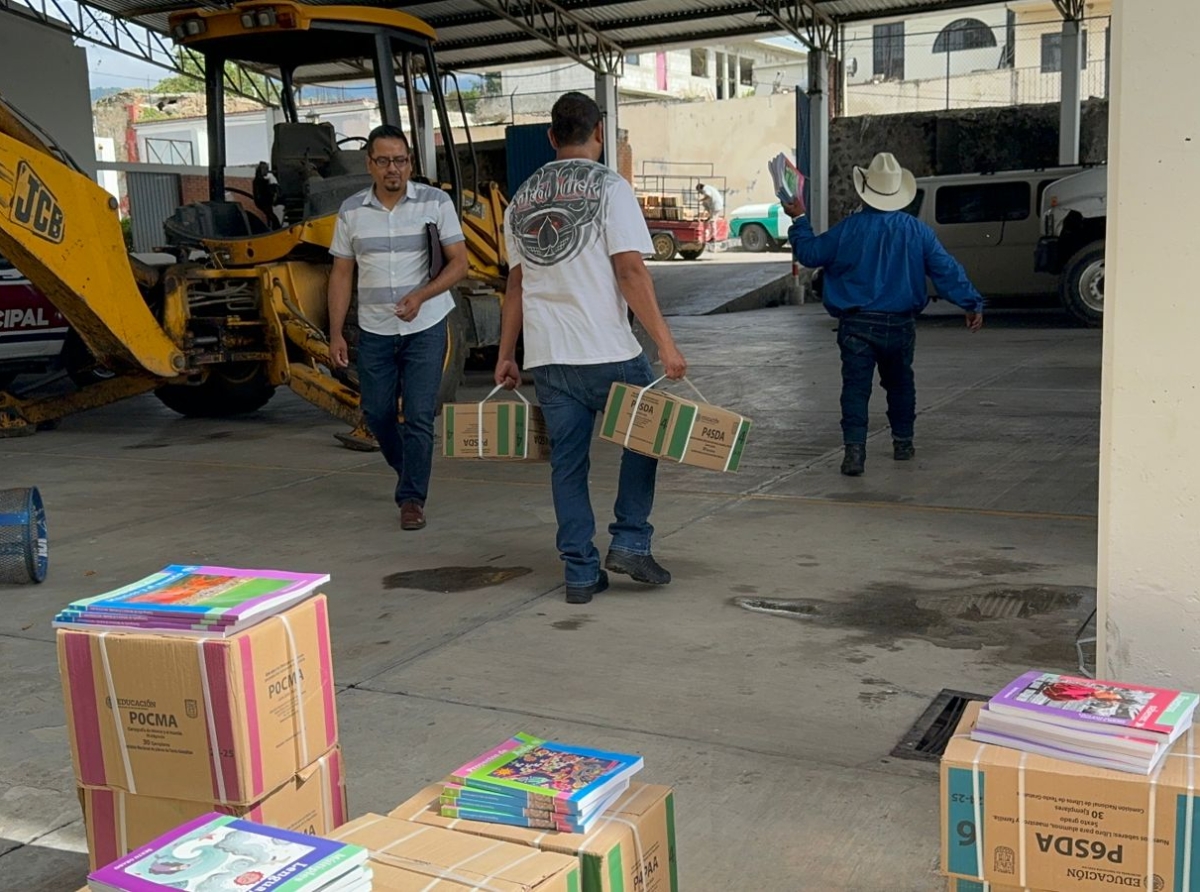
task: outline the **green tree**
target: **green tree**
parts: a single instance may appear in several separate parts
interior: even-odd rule
[[[465,90],[452,92],[447,95],[446,99],[448,108],[452,111],[457,111],[459,107],[459,100],[461,96],[463,107],[468,114],[474,114],[482,94],[479,87],[472,87]]]
[[[158,93],[189,93],[203,91],[205,79],[205,59],[197,53],[186,53],[180,48],[176,53],[176,66],[178,73],[163,79],[152,89]],[[225,62],[227,81],[231,80],[235,83],[241,82],[255,85],[263,95],[270,95],[267,77],[241,68],[232,62]],[[252,94],[253,90],[248,88],[245,92]]]

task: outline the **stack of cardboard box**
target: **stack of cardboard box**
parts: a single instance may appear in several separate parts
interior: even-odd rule
[[[1059,892],[1117,888],[1151,890],[1155,892],[1192,892],[1200,887],[1200,805],[1196,801],[1197,775],[1194,731],[1185,732],[1150,776],[1089,766],[971,740],[969,735],[980,711],[980,704],[970,704],[941,762],[942,870],[949,878],[949,892]]]
[[[346,820],[344,773],[338,737],[326,598],[318,594],[229,638],[199,638],[148,632],[112,633],[90,630],[59,630],[57,647],[75,775],[86,826],[92,869],[106,864],[187,821],[213,810],[315,835],[326,835]]]

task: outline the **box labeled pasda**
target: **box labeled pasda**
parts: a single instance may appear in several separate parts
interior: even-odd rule
[[[520,461],[548,461],[550,456],[550,442],[541,408],[522,399],[518,401],[490,401],[490,397],[501,388],[497,388],[481,403],[462,403],[448,404],[443,407],[443,454],[450,458],[479,459],[500,459]]]
[[[112,789],[79,788],[78,792],[84,816],[91,870],[95,870],[116,860],[175,828],[212,811],[244,818],[259,823],[316,836],[323,836],[345,823],[347,816],[344,765],[340,747],[336,747],[257,803],[247,806],[216,805],[209,803],[135,795]]]
[[[160,634],[59,630],[57,647],[76,781],[79,786],[116,789],[137,795],[235,805],[253,805],[320,757],[338,742],[326,598],[319,594],[236,635],[222,639]]]
[[[616,382],[612,385],[602,421],[600,437],[645,455],[724,472],[738,470],[752,421],[737,413],[660,390]]]
[[[425,892],[429,890],[488,890],[492,892],[580,892],[579,866],[574,859],[563,855],[534,851],[525,846],[505,843],[372,814],[367,814],[328,834],[328,838],[365,847],[370,853],[369,865],[373,871],[372,892]]]
[[[1036,890],[1121,888],[1168,892],[1189,892],[1200,887],[1200,806],[1195,802],[1196,776],[1193,730],[1185,733],[1150,776],[1097,768],[973,741],[969,737],[981,707],[971,703],[941,761],[942,869],[947,875],[991,883],[993,890],[1005,887]]]
[[[673,793],[670,787],[631,783],[628,789],[605,814],[589,834],[562,833],[444,817],[440,813],[441,784],[430,786],[393,810],[389,816],[419,824],[452,829],[456,832],[516,843],[545,851],[569,855],[578,860],[582,881],[581,892],[678,892],[678,882]]]

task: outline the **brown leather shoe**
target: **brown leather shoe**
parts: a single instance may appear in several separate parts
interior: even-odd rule
[[[410,531],[423,529],[426,525],[426,520],[422,505],[415,502],[406,502],[400,507],[401,519],[401,529]]]

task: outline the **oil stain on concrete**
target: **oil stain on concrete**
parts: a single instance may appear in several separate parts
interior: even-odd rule
[[[592,616],[585,614],[568,619],[560,620],[551,623],[552,628],[563,631],[574,631],[578,630],[587,623],[592,621]]]
[[[1095,606],[1095,589],[1081,586],[980,584],[948,590],[930,591],[903,584],[876,583],[842,601],[735,596],[729,603],[751,612],[845,631],[852,645],[868,645],[900,651],[905,640],[921,640],[949,649],[1000,648],[997,660],[1030,664],[1069,665],[1073,656],[1075,634]]]
[[[498,585],[531,573],[531,567],[496,567],[488,566],[466,567],[451,566],[394,573],[383,578],[384,589],[410,589],[446,593],[465,592]]]

